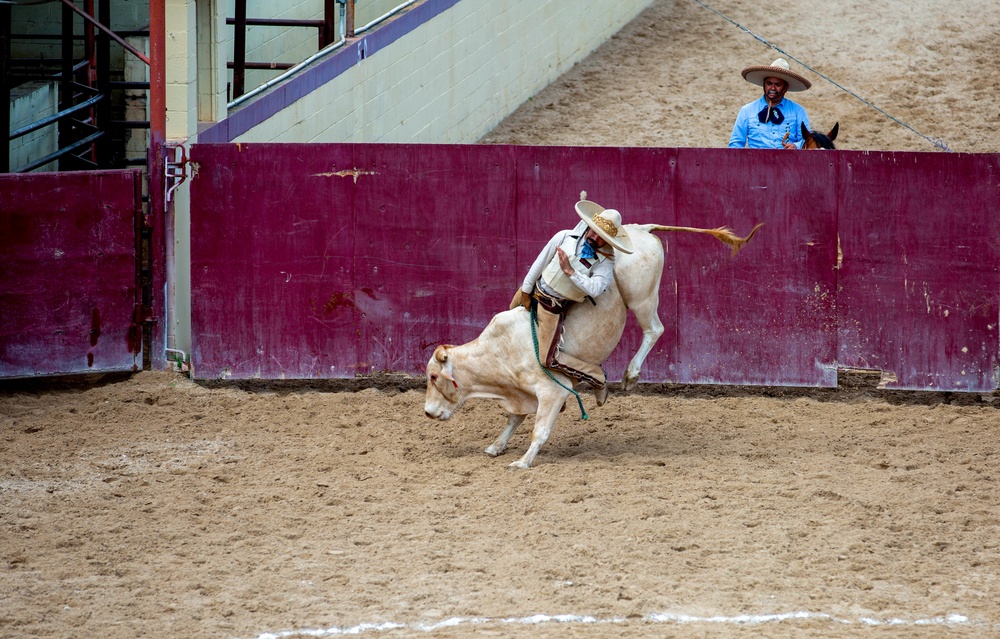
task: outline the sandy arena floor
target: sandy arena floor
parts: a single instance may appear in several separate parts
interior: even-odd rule
[[[327,387],[207,388],[170,373],[146,373],[79,387],[8,384],[0,387],[0,637],[132,639],[139,636],[244,639],[303,636],[468,637],[883,638],[1000,637],[1000,448],[995,397],[880,393],[866,388],[823,391],[680,389],[615,396],[599,410],[586,395],[589,422],[568,409],[530,472],[508,471],[529,442],[530,420],[499,460],[482,454],[505,420],[498,406],[480,400],[443,425],[423,417],[423,393],[409,379],[338,393]],[[775,3],[719,0],[709,4],[930,137],[941,138],[956,152],[997,152],[1000,11],[993,0],[947,4],[922,0]],[[745,65],[768,63],[779,55],[694,1],[659,0],[621,33],[502,123],[484,142],[572,145],[724,147],[738,107],[757,96],[738,72]],[[839,148],[935,151],[932,144],[814,76],[816,87],[801,97],[818,129],[840,122]]]
[[[169,373],[141,373],[126,381],[65,390],[18,389],[0,396],[0,637],[125,637],[258,638],[298,629],[323,630],[318,636],[503,637],[995,637],[1000,633],[995,593],[1000,592],[1000,457],[997,440],[1000,412],[977,396],[927,397],[928,404],[899,404],[866,391],[814,391],[811,396],[652,394],[617,395],[600,410],[585,396],[590,421],[568,409],[530,472],[506,469],[529,443],[529,429],[515,436],[509,453],[495,460],[482,453],[505,422],[501,410],[490,402],[476,402],[447,424],[422,416],[423,390],[389,385],[352,392],[210,389]],[[382,632],[365,624],[390,624]]]

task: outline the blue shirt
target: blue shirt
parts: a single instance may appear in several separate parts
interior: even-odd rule
[[[783,136],[788,132],[788,141],[794,143],[801,149],[803,142],[800,124],[805,124],[807,130],[811,128],[805,108],[784,97],[777,106],[784,118],[780,125],[770,122],[760,123],[758,114],[767,107],[767,102],[763,96],[759,99],[742,107],[739,112],[728,144],[729,148],[766,148],[781,149]]]

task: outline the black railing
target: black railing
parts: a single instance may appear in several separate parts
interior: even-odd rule
[[[233,70],[232,94],[229,99],[236,99],[245,94],[245,73],[247,69],[270,70],[286,70],[294,67],[295,63],[268,61],[246,61],[246,27],[251,26],[301,27],[318,29],[318,50],[322,50],[336,41],[336,4],[344,4],[347,20],[344,32],[346,37],[353,37],[354,11],[355,0],[324,0],[323,20],[276,19],[272,18],[251,18],[246,15],[246,0],[236,0],[235,17],[226,19],[226,24],[234,27],[234,60],[227,62],[227,67]]]
[[[0,74],[3,80],[0,101],[10,105],[11,88],[28,81],[50,82],[58,92],[58,111],[10,131],[10,108],[0,109],[0,126],[8,135],[0,135],[0,172],[28,172],[58,161],[60,170],[115,168],[136,164],[125,159],[124,149],[127,129],[149,129],[149,122],[128,120],[114,114],[112,95],[114,91],[149,90],[149,82],[129,82],[113,81],[110,60],[112,40],[148,64],[148,57],[124,40],[125,36],[148,35],[147,31],[113,31],[104,25],[110,24],[110,2],[97,2],[99,16],[92,15],[94,4],[87,3],[87,11],[74,6],[71,0],[61,0],[63,5],[61,33],[55,34],[11,34],[13,6],[9,4],[0,4]],[[57,127],[57,150],[18,167],[10,167],[11,141],[50,126]],[[61,57],[55,58],[11,58],[11,39],[46,41],[57,40],[61,42]],[[75,13],[83,17],[83,33],[75,32]],[[76,58],[80,40],[83,41],[83,60]]]

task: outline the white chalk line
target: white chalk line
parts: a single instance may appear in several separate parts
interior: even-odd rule
[[[364,623],[353,626],[321,629],[304,629],[262,633],[254,639],[285,639],[295,637],[336,637],[403,629],[416,631],[429,632],[440,629],[468,625],[535,625],[553,623],[605,624],[620,624],[638,621],[656,623],[690,624],[697,623],[753,625],[799,620],[818,620],[845,625],[882,626],[927,626],[999,628],[997,624],[981,621],[970,620],[967,616],[959,614],[916,619],[860,617],[855,619],[848,619],[825,613],[802,611],[789,613],[706,617],[673,613],[652,613],[639,617],[621,617],[599,618],[591,616],[538,614],[525,617],[499,618],[479,617],[454,617],[433,623],[400,623],[396,622]]]

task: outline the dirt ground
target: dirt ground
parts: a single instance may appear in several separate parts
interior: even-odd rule
[[[498,406],[474,400],[449,423],[426,420],[419,380],[399,378],[324,385],[202,386],[174,373],[153,372],[76,384],[0,384],[0,638],[140,637],[259,639],[303,636],[470,637],[881,638],[1000,637],[1000,479],[999,403],[993,395],[886,393],[864,383],[835,390],[645,387],[597,409],[587,395],[588,421],[570,406],[531,471],[508,471],[530,441],[530,420],[498,460],[482,453],[505,421]],[[995,152],[1000,16],[994,1],[968,0],[958,8],[931,1],[754,3],[718,0],[710,5],[955,151]],[[695,2],[657,1],[624,31],[501,124],[484,142],[642,146],[725,146],[736,110],[756,93],[737,73],[746,64],[768,63],[778,54]],[[934,151],[934,145],[812,75],[817,85],[801,97],[818,129],[840,122],[840,148]]]
[[[530,471],[507,470],[528,444],[529,429],[517,434],[507,455],[494,459],[483,454],[505,420],[492,401],[473,402],[449,423],[432,422],[422,415],[423,393],[416,382],[335,392],[318,388],[206,388],[172,373],[142,373],[125,380],[63,390],[19,384],[0,395],[0,637],[218,637],[255,639],[313,631],[311,636],[470,637],[988,637],[1000,635],[996,598],[1000,588],[1000,413],[987,396],[882,394],[874,390],[714,392],[712,388],[620,394],[599,410],[585,395],[589,421],[570,407]]]
[[[726,147],[739,107],[760,97],[760,90],[743,79],[739,71],[749,65],[769,64],[777,57],[786,57],[792,69],[813,81],[812,89],[787,96],[805,106],[814,129],[827,132],[839,121],[838,149],[858,150],[940,151],[931,140],[939,140],[955,152],[997,152],[1000,148],[997,124],[1000,120],[1000,13],[994,0],[964,0],[960,4],[929,0],[843,1],[805,0],[789,3],[712,0],[658,0],[618,34],[507,118],[482,141],[488,143],[615,146]],[[774,50],[747,31],[782,50]]]

